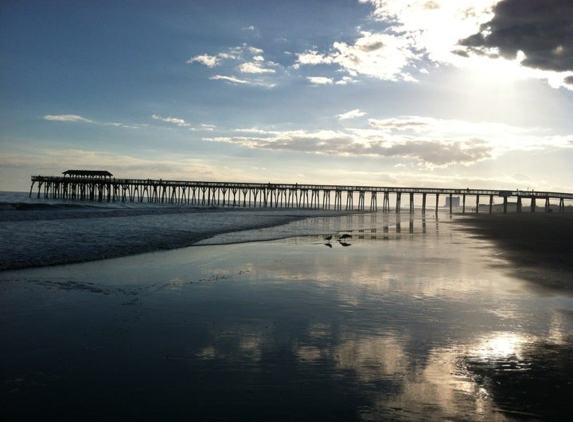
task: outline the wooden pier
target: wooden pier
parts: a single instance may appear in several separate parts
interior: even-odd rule
[[[309,209],[379,211],[378,200],[380,200],[382,212],[416,211],[414,198],[418,198],[418,210],[423,214],[433,208],[437,214],[441,207],[439,198],[447,198],[449,213],[453,212],[453,199],[462,199],[455,211],[486,212],[493,213],[494,199],[502,199],[502,203],[494,205],[503,212],[508,213],[508,199],[515,196],[516,202],[511,204],[517,212],[521,212],[525,201],[529,201],[530,212],[535,212],[540,206],[547,212],[565,212],[565,201],[573,201],[573,193],[471,189],[404,187],[385,187],[338,185],[215,182],[142,179],[115,179],[111,173],[105,171],[68,170],[61,176],[31,176],[30,197],[37,183],[37,198],[106,202],[140,202],[223,207],[246,207],[303,208]],[[473,198],[475,205],[466,207],[467,198]],[[403,198],[407,204],[406,208],[402,206]],[[479,203],[483,198],[487,199],[484,204]],[[395,204],[392,210],[391,203]]]

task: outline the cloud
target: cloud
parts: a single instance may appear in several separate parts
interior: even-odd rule
[[[477,140],[457,141],[425,140],[407,140],[403,139],[399,141],[381,138],[373,139],[362,139],[346,132],[324,130],[315,132],[299,131],[291,131],[276,133],[271,136],[244,136],[204,138],[205,141],[222,142],[242,145],[250,148],[289,151],[341,156],[399,157],[414,159],[428,166],[445,166],[456,163],[469,164],[492,157],[493,147],[484,142]]]
[[[244,63],[239,66],[239,70],[243,73],[254,74],[259,74],[272,73],[270,74],[277,72],[273,69],[265,68],[263,68],[261,64],[257,61],[257,62]]]
[[[419,59],[410,39],[381,33],[362,32],[352,45],[344,42],[334,42],[331,50],[324,54],[314,51],[307,51],[297,55],[295,68],[305,65],[337,65],[351,76],[360,74],[386,80],[415,80],[405,68]]]
[[[211,68],[219,65],[220,64],[220,60],[218,57],[205,54],[204,55],[200,55],[190,59],[185,63],[191,64],[192,63],[197,63],[202,64]]]
[[[274,131],[270,131],[254,127],[252,128],[243,128],[235,129],[235,132],[245,132],[249,133],[266,134],[276,134],[281,132]]]
[[[390,119],[369,119],[369,129],[357,128],[347,128],[343,130],[295,131],[269,131],[259,128],[236,129],[240,136],[224,136],[204,138],[205,141],[230,143],[250,148],[265,150],[277,150],[337,156],[391,157],[411,160],[427,168],[444,167],[456,164],[469,165],[514,151],[531,151],[552,148],[573,148],[571,135],[547,135],[545,130],[537,128],[521,128],[493,122],[473,122],[437,119],[420,116],[404,116]],[[350,116],[362,114],[361,110],[357,109],[345,114]]]
[[[147,126],[148,125],[142,124],[134,124],[130,125],[119,122],[107,122],[105,123],[100,123],[105,126],[109,126],[125,128],[132,129],[140,129]]]
[[[398,144],[394,144],[388,148],[384,149],[384,155],[389,156],[398,156],[414,158],[424,162],[432,166],[444,166],[456,163],[465,164],[471,164],[492,157],[492,152],[493,148],[478,141],[469,140],[467,141],[458,141],[445,143],[440,141],[411,141]]]
[[[215,80],[222,80],[237,85],[261,86],[271,88],[275,86],[275,84],[264,78],[268,76],[275,74],[280,66],[273,62],[265,62],[264,54],[264,50],[244,43],[244,44],[231,48],[214,56],[206,54],[191,58],[187,63],[197,62],[208,66],[212,68],[218,66],[230,72],[234,72],[238,71],[246,77],[240,78],[233,76],[226,76],[221,74],[213,75],[208,79]]]
[[[359,109],[355,109],[348,112],[337,115],[340,120],[344,120],[351,119],[364,116],[366,113],[362,111]]]
[[[573,71],[573,2],[569,0],[501,0],[493,9],[493,18],[481,26],[478,32],[462,40],[460,44],[485,54],[497,53],[502,57],[511,60],[517,58],[521,51],[524,55],[521,65],[533,68],[560,72]]]
[[[72,122],[95,123],[91,120],[78,115],[45,115],[43,119],[51,121]]]
[[[492,15],[491,9],[500,0],[411,0],[407,2],[400,0],[359,0],[360,3],[370,3],[374,8],[371,18],[386,25],[383,32],[390,36],[410,40],[408,49],[416,51],[432,61],[437,62],[450,63],[452,59],[452,48],[457,45],[459,40],[479,30],[480,25],[488,20]]]
[[[334,58],[330,56],[320,54],[316,51],[307,51],[303,53],[297,54],[297,63],[293,66],[296,68],[300,67],[300,65],[311,65],[326,64],[330,64],[334,63]]]
[[[191,125],[184,120],[179,118],[167,117],[162,117],[155,114],[154,113],[151,117],[156,120],[159,120],[167,123],[174,124],[181,127],[191,127]]]
[[[419,117],[401,117],[397,118],[393,118],[381,120],[373,119],[369,119],[369,125],[374,128],[386,130],[412,130],[416,131],[429,127],[432,123],[437,121],[436,119],[432,119]]]
[[[74,122],[87,123],[106,126],[111,126],[132,129],[139,129],[145,126],[140,124],[127,124],[119,122],[99,122],[89,119],[83,117],[78,115],[45,115],[44,119],[49,121],[68,122]]]
[[[573,76],[573,47],[566,41],[573,38],[573,30],[571,26],[573,3],[569,0],[411,0],[358,0],[373,6],[371,18],[382,26],[378,32],[363,32],[351,43],[336,42],[329,52],[310,51],[300,54],[296,66],[323,64],[337,65],[352,76],[363,75],[391,81],[415,81],[418,73],[426,73],[434,65],[444,64],[481,70],[493,67],[495,74],[500,66],[507,70],[506,75],[512,79],[526,79],[533,78],[546,80],[551,86],[573,88],[566,78]]]
[[[357,0],[372,7],[367,31],[359,28],[353,40],[334,40],[328,49],[320,50],[316,48],[293,53],[295,61],[291,68],[297,70],[305,66],[331,67],[346,74],[342,79],[336,80],[332,77],[311,77],[307,79],[313,84],[329,84],[342,85],[357,81],[361,76],[383,80],[416,82],[420,75],[429,73],[435,66],[444,64],[476,69],[480,75],[483,69],[493,68],[492,73],[498,73],[498,68],[504,68],[504,73],[510,80],[534,78],[546,80],[552,86],[573,89],[573,44],[567,41],[573,39],[573,2],[569,0],[408,0]],[[193,57],[186,63],[200,63],[212,68],[226,65],[230,68],[222,74],[240,71],[242,75],[269,77],[281,74],[282,67],[275,63],[264,65],[264,50],[245,43],[214,55],[206,54]],[[227,76],[226,81],[236,84],[248,84],[247,80]],[[259,79],[253,86],[275,86]]]
[[[245,44],[230,48],[226,51],[215,55],[209,55],[207,54],[199,55],[188,60],[186,63],[199,63],[211,67],[222,65],[226,61],[232,60],[233,61],[250,61],[253,59],[256,61],[263,61],[264,59],[263,54],[265,50]]]
[[[241,79],[233,76],[215,75],[209,78],[211,80],[220,80],[228,82],[232,84],[239,85],[259,86],[267,88],[275,88],[276,84],[268,82],[264,80],[258,79]]]
[[[311,84],[320,85],[329,85],[334,83],[334,81],[332,78],[322,77],[316,77],[310,76],[312,77],[307,77],[307,79]]]
[[[219,75],[215,75],[211,77],[208,79],[213,80],[221,80],[229,82],[233,84],[245,84],[249,85],[252,84],[251,82],[243,79],[241,79],[234,77]]]

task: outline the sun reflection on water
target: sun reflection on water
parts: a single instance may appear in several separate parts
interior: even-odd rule
[[[528,343],[535,341],[534,339],[512,332],[501,332],[492,334],[481,338],[476,345],[472,349],[470,355],[483,360],[494,360],[507,359],[514,357],[517,359],[522,359],[522,353],[524,346]]]

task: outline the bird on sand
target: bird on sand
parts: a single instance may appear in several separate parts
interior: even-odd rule
[[[329,241],[332,239],[332,235],[328,235],[330,236],[326,236],[325,235],[324,240]]]

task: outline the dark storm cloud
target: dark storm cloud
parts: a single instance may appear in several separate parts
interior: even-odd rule
[[[492,20],[482,25],[480,32],[460,41],[460,44],[478,52],[483,49],[498,48],[501,56],[510,59],[516,58],[518,52],[522,50],[526,57],[521,63],[525,66],[544,70],[561,71],[573,71],[573,0],[503,0],[494,7],[494,16]]]

